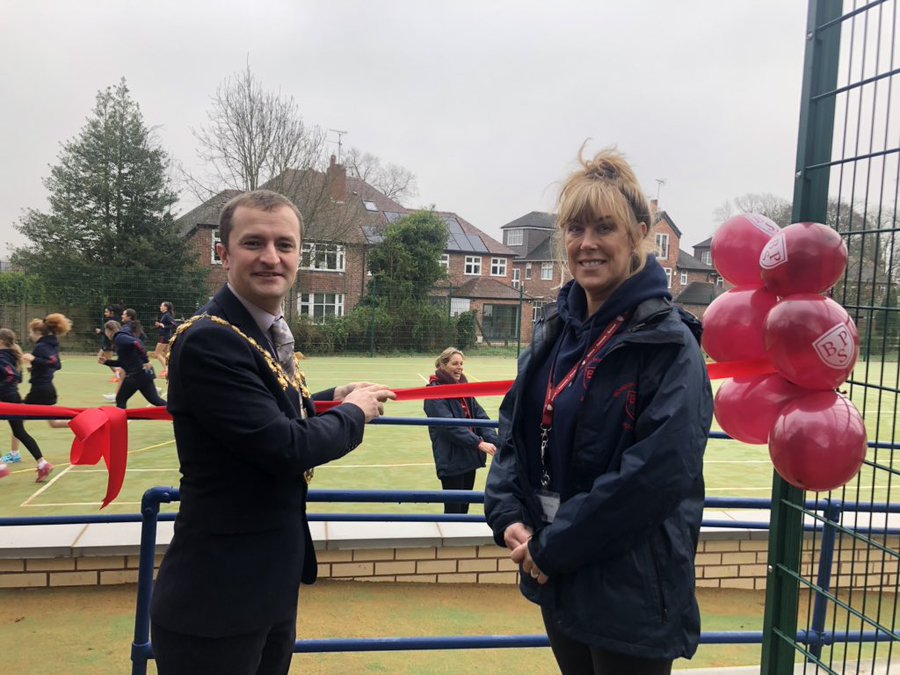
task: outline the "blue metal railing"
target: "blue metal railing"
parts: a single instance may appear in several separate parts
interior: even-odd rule
[[[133,675],[145,675],[152,652],[149,609],[152,593],[157,527],[157,522],[175,520],[175,513],[160,514],[160,504],[180,501],[179,491],[173,487],[156,487],[146,491],[142,498],[140,514],[29,517],[25,518],[0,518],[0,525],[82,524],[93,523],[142,522],[134,637],[131,651]],[[837,500],[807,500],[802,508],[823,514],[803,529],[823,533],[816,585],[826,593],[817,595],[811,629],[797,632],[796,642],[808,645],[813,656],[819,657],[823,646],[839,642],[873,642],[899,640],[900,636],[888,631],[861,631],[836,635],[825,630],[827,607],[835,542],[838,531],[857,531],[839,524],[843,512],[880,513],[900,513],[900,504],[841,502]],[[550,643],[545,635],[520,635],[516,636],[496,636],[298,640],[295,644],[295,653],[547,647]],[[483,503],[484,493],[475,491],[311,490],[308,497],[309,502],[344,503],[444,503],[448,502]],[[475,514],[308,514],[309,521],[394,522],[484,522],[484,516]],[[763,631],[744,632],[707,632],[700,635],[701,644],[762,644]],[[455,425],[497,427],[497,421],[477,420],[382,418],[375,423],[420,426],[448,426]],[[771,500],[747,498],[707,498],[705,507],[719,509],[744,509],[771,510]],[[766,530],[769,522],[703,519],[703,527]],[[900,534],[900,529],[879,529],[879,535]],[[725,434],[712,432],[710,438],[730,438]],[[872,447],[884,447],[884,443],[868,443]]]

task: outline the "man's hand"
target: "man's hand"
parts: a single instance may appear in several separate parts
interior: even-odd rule
[[[481,441],[478,446],[478,450],[488,455],[493,456],[496,454],[497,450],[496,446],[492,443]]]
[[[384,401],[395,399],[396,394],[383,385],[367,383],[355,383],[346,386],[352,386],[351,392],[345,394],[341,399],[337,398],[338,389],[343,387],[335,388],[335,400],[340,400],[345,404],[350,403],[356,405],[364,412],[366,424],[384,414]]]
[[[333,398],[334,401],[343,401],[350,392],[354,391],[357,387],[366,386],[370,386],[374,383],[366,382],[354,382],[339,386],[334,389]]]

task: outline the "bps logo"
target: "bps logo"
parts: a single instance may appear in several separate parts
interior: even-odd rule
[[[625,422],[624,427],[627,431],[632,428],[631,422],[635,421],[636,413],[636,397],[637,399],[636,383],[632,382],[620,386],[613,394],[615,399],[624,398],[624,409],[626,416],[629,421]]]
[[[837,369],[845,368],[851,363],[855,351],[854,342],[849,327],[843,322],[830,329],[813,342],[813,346],[820,359],[826,366]]]
[[[788,261],[788,255],[785,240],[783,234],[779,234],[770,239],[761,252],[759,262],[760,266],[764,269],[772,269],[781,265]]]
[[[773,221],[766,217],[759,214],[751,213],[746,215],[747,220],[755,227],[762,232],[771,236],[779,232],[780,228]]]

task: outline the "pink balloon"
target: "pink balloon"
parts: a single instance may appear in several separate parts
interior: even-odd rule
[[[857,361],[859,350],[859,336],[855,325],[844,308],[829,298],[816,294],[798,294],[785,297],[769,312],[765,322],[765,342],[769,356],[777,371],[785,378],[797,385],[814,390],[833,389],[845,381]]]
[[[833,392],[816,392],[801,397],[786,405],[774,424],[769,437],[770,456],[777,471],[788,483],[805,490],[826,491],[835,489],[845,484],[857,474],[865,458],[867,450],[867,435],[863,419],[851,402],[845,397]]]
[[[735,378],[725,381],[720,387],[715,398],[715,416],[722,429],[733,438],[749,444],[765,444],[775,420],[786,405],[793,400],[810,392],[795,385],[776,374],[767,374],[762,376]]]
[[[766,315],[777,303],[778,297],[763,288],[753,287],[737,287],[721,295],[712,302],[704,313],[702,344],[704,350],[717,362],[766,359],[766,351],[764,327]]]
[[[714,234],[711,244],[711,255],[715,268],[727,281],[736,286],[746,285],[759,286],[763,284],[758,263],[759,255],[768,242],[780,229],[777,224],[763,215],[749,213],[733,217],[721,225]]]
[[[840,279],[846,268],[849,253],[842,237],[832,229],[819,223],[805,222],[789,225],[770,239],[760,254],[761,277],[767,289],[781,296],[802,293],[820,293],[828,290]]]

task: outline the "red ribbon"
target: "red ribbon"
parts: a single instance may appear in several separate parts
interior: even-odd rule
[[[127,421],[132,419],[149,420],[172,420],[171,416],[164,407],[123,410],[113,407],[92,408],[88,409],[4,403],[0,403],[0,419],[12,417],[24,419],[70,418],[69,426],[75,435],[70,452],[70,460],[73,465],[97,465],[102,458],[109,473],[106,493],[101,509],[116,499],[123,485],[127,466],[128,444]],[[513,385],[513,380],[424,387],[394,390],[399,401],[496,396],[505,395]],[[708,365],[710,379],[754,376],[774,372],[774,368],[768,360],[717,363]],[[316,413],[325,412],[342,403],[337,401],[315,401]]]

